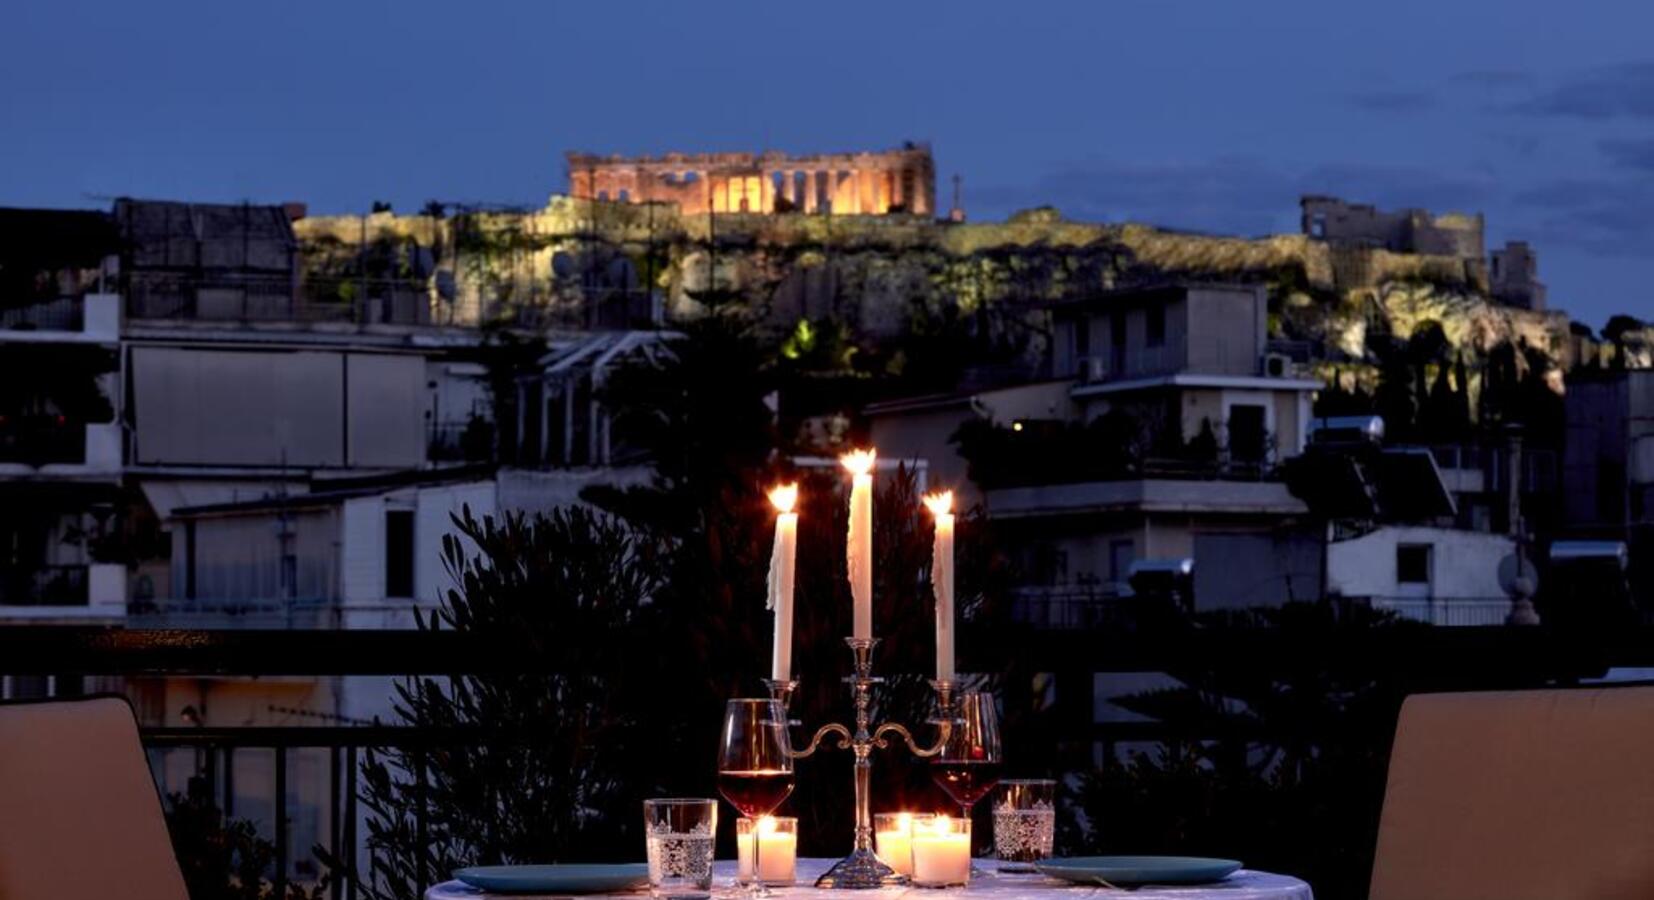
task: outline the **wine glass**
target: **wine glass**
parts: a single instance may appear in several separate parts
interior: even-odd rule
[[[794,788],[793,767],[785,706],[775,699],[731,699],[727,703],[720,742],[718,766],[718,785],[720,793],[743,815],[755,821],[774,812]],[[752,876],[747,887],[752,896],[768,896],[760,877],[759,847],[762,842],[754,838]]]
[[[952,712],[953,720],[942,750],[931,762],[931,778],[960,806],[962,818],[971,819],[973,806],[998,785],[1003,759],[995,696],[990,693],[969,692],[958,695]]]

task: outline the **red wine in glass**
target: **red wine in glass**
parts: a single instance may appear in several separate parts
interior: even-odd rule
[[[793,772],[783,770],[735,770],[731,771],[720,771],[718,775],[718,787],[721,794],[746,817],[755,819],[773,813],[794,789]]]
[[[932,763],[931,770],[932,779],[940,787],[964,810],[969,810],[996,786],[1001,776],[1001,764],[997,760],[938,760]]]

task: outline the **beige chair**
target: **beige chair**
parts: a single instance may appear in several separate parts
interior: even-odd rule
[[[0,897],[4,900],[187,900],[186,890],[167,831],[156,787],[145,759],[132,709],[122,698],[102,697],[75,701],[0,705]]]
[[[1370,900],[1561,900],[1654,899],[1654,687],[1625,688],[1424,695],[1409,697],[1401,711],[1390,765],[1370,890]]]

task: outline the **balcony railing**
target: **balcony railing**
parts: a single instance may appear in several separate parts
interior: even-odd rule
[[[298,629],[324,629],[340,627],[339,601],[326,599],[254,600],[231,600],[203,598],[194,600],[135,600],[128,603],[126,609],[128,625],[139,628],[160,629],[248,629],[255,630]]]
[[[86,462],[86,423],[63,421],[56,417],[34,417],[17,419],[0,416],[0,463],[17,463],[37,467],[49,464],[76,464]]]
[[[295,322],[416,325],[430,323],[430,291],[422,281],[401,279],[345,279],[309,278],[298,284],[286,276],[226,276],[221,279],[190,276],[159,276],[143,274],[132,278],[127,299],[127,315],[132,319],[252,322]]]
[[[1369,600],[1371,608],[1392,611],[1404,618],[1440,626],[1494,626],[1503,625],[1512,608],[1511,600],[1507,597],[1446,598],[1435,597],[1374,597]]]
[[[1088,586],[1032,587],[1018,590],[1012,603],[1012,617],[1015,622],[1038,629],[1079,630],[1119,624],[1125,619],[1121,606],[1121,592],[1109,585]]]
[[[82,297],[63,297],[20,306],[0,308],[0,329],[18,331],[63,331],[78,332],[83,330],[85,322],[85,303]]]
[[[87,606],[89,602],[88,569],[87,565],[48,565],[38,567],[0,570],[0,606],[61,607]]]
[[[481,422],[451,423],[433,426],[429,429],[428,442],[428,460],[432,462],[486,462],[495,459],[495,432],[491,425],[484,420],[477,420]]]
[[[1113,765],[1113,745],[1148,742],[1269,740],[1266,719],[1243,730],[1222,722],[1096,721],[1096,673],[1225,673],[1246,678],[1292,678],[1321,669],[1419,690],[1572,684],[1606,675],[1611,667],[1654,668],[1654,628],[1634,628],[1608,632],[1526,628],[1352,628],[1307,634],[1268,629],[1174,629],[1147,632],[1110,626],[1062,633],[1000,627],[990,631],[967,625],[960,633],[960,671],[997,672],[1014,665],[1052,675],[1053,693],[1005,691],[1006,714],[1040,717],[1027,721],[1083,766]],[[0,629],[0,674],[16,676],[75,675],[182,678],[532,674],[568,671],[569,662],[552,653],[504,654],[496,644],[469,633],[446,631],[176,631],[49,626]],[[246,752],[269,753],[270,814],[262,817],[276,847],[276,897],[293,870],[289,770],[300,752],[324,754],[329,825],[317,840],[339,858],[352,858],[358,845],[359,763],[369,747],[410,750],[420,780],[426,754],[505,739],[466,730],[347,724],[297,727],[148,727],[141,730],[145,745],[155,755],[187,749],[196,773],[233,803],[232,785],[247,785]],[[335,872],[328,890],[339,900],[358,895],[357,871]],[[447,873],[419,872],[420,892]],[[430,814],[421,803],[412,812],[422,834]],[[1361,738],[1340,734],[1321,737],[1344,742]]]

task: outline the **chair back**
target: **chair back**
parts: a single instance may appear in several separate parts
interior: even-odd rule
[[[0,899],[22,900],[187,900],[186,889],[165,824],[158,794],[142,748],[133,711],[123,698],[100,697],[62,702],[0,704]]]
[[[1654,897],[1654,687],[1416,695],[1407,699],[1400,714],[1389,770],[1369,895],[1372,900],[1539,900],[1612,900]]]

